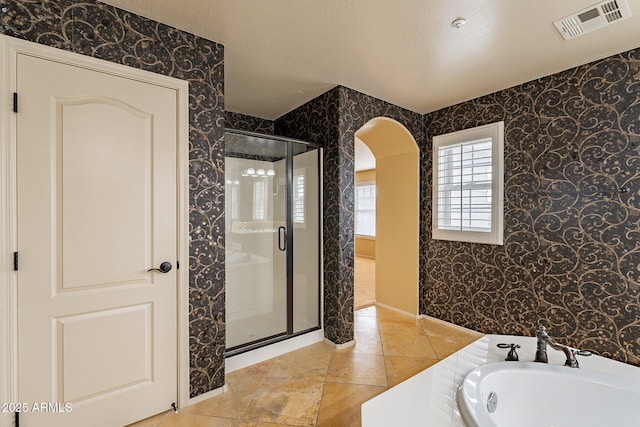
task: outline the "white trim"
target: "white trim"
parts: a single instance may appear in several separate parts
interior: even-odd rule
[[[16,236],[17,227],[15,189],[16,164],[15,153],[15,119],[12,112],[12,94],[17,86],[15,81],[16,55],[20,53],[135,80],[175,90],[177,95],[177,184],[178,198],[177,227],[178,239],[177,256],[181,266],[177,274],[177,362],[178,389],[176,393],[179,407],[189,403],[189,345],[188,296],[188,155],[189,117],[188,104],[189,86],[187,81],[177,79],[22,40],[0,34],[0,54],[2,59],[0,69],[0,150],[0,200],[2,204],[0,211],[0,232],[3,237],[0,242],[0,336],[6,337],[0,341],[0,402],[15,402],[17,397],[17,309],[16,286],[17,274],[13,271],[12,256],[17,247]],[[0,419],[0,427],[8,427],[14,421],[4,413]]]
[[[225,359],[225,374],[250,366],[298,349],[323,341],[324,335],[324,331],[320,329],[302,335],[291,338],[247,352],[236,355]]]
[[[319,174],[318,178],[319,188],[319,210],[318,214],[319,220],[319,288],[320,286],[319,295],[319,303],[320,307],[319,320],[320,325],[324,330],[324,237],[324,217],[323,213],[324,187],[323,175],[324,165],[324,150],[321,146],[319,149]]]
[[[470,333],[468,332],[476,333],[481,335],[485,335],[483,333],[452,323],[433,317],[426,315],[422,314],[417,317],[420,319],[427,319],[436,323],[457,329],[463,332]]]
[[[189,398],[185,406],[180,406],[181,409],[187,406],[189,406],[211,398],[212,398],[228,391],[228,387],[229,386],[225,385],[221,387],[204,393],[192,398]]]
[[[504,121],[498,122],[433,137],[432,164],[432,178],[433,182],[432,191],[432,239],[501,245],[503,244],[504,198]],[[492,138],[492,187],[491,232],[485,232],[454,230],[446,230],[438,228],[438,205],[439,201],[438,186],[438,148],[484,138]]]
[[[381,303],[376,301],[374,304],[377,308],[378,307],[385,309],[416,319],[418,318],[418,315],[405,311],[389,305]]]
[[[13,308],[17,298],[16,274],[13,270],[12,254],[17,246],[17,242],[15,222],[16,204],[15,184],[16,168],[15,147],[11,142],[15,140],[15,126],[12,117],[12,88],[16,83],[11,81],[10,71],[11,61],[9,46],[4,42],[5,38],[0,36],[0,64],[4,64],[0,69],[0,207],[0,237],[0,254],[0,338],[0,376],[0,402],[17,402],[17,347],[16,343],[17,319],[16,313]],[[8,426],[13,424],[13,413],[2,413],[0,420],[0,426]]]
[[[177,347],[178,353],[177,357],[178,369],[178,407],[189,404],[190,398],[190,365],[189,342],[190,333],[189,327],[189,210],[189,85],[187,81],[172,79],[180,85],[177,89],[178,116],[177,121],[178,128],[177,143],[177,181],[178,203],[177,222],[178,242],[177,255],[181,267],[177,272],[178,285],[177,290],[177,335],[178,340]]]
[[[345,343],[339,344],[334,343],[328,339],[324,337],[324,342],[328,345],[337,350],[341,350],[355,345],[356,343],[356,339],[352,340]]]

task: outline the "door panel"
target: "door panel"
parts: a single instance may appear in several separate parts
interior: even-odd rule
[[[58,384],[59,394],[63,402],[80,402],[112,392],[120,392],[128,388],[153,380],[153,359],[151,351],[153,333],[152,320],[152,305],[147,303],[135,306],[62,317],[56,319],[56,338],[54,346],[54,354],[61,352],[65,355],[57,364],[57,371],[53,380]],[[93,365],[97,359],[103,361],[99,369],[94,369]]]
[[[319,148],[294,143],[293,152],[293,296],[293,332],[296,333],[318,327],[320,323],[319,316],[320,299],[319,280],[320,275],[319,264],[320,232],[319,157]]]
[[[18,243],[21,264],[18,273],[18,395],[21,402],[38,403],[43,402],[72,403],[72,412],[59,414],[27,412],[20,417],[25,426],[111,426],[128,424],[168,409],[177,395],[176,268],[165,274],[146,270],[177,259],[176,198],[176,90],[23,54],[18,54],[16,77],[21,106],[17,119],[17,193]]]
[[[70,99],[54,99],[56,116],[52,120],[56,127],[56,167],[58,174],[56,193],[60,196],[58,217],[59,221],[57,241],[61,244],[60,271],[62,272],[61,291],[90,286],[127,284],[144,279],[145,273],[139,266],[150,266],[153,252],[150,208],[152,204],[152,115],[135,109],[112,98],[85,97]],[[85,250],[85,241],[98,241],[106,236],[109,244],[95,245],[90,252]],[[86,138],[87,123],[91,123],[92,138]],[[103,215],[108,215],[109,221],[95,222]],[[126,247],[115,249],[126,240]]]
[[[284,243],[284,228],[286,221],[285,165],[282,159],[286,157],[286,144],[273,141],[267,145],[261,138],[248,137],[225,133],[226,216],[226,348],[232,349],[272,337],[287,334],[286,255],[282,250]]]

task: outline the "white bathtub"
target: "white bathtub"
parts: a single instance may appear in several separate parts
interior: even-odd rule
[[[587,370],[555,365],[531,362],[498,362],[479,366],[468,373],[460,385],[457,396],[458,404],[462,418],[468,427],[615,427],[640,427],[640,381]],[[497,397],[494,413],[488,411],[488,400],[492,391]]]

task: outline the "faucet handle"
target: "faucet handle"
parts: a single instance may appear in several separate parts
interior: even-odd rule
[[[519,357],[516,351],[516,349],[521,348],[521,346],[517,344],[511,343],[510,344],[504,343],[500,343],[496,345],[499,348],[505,349],[509,348],[510,350],[507,355],[507,356],[504,361],[518,361]]]
[[[586,357],[592,355],[592,352],[585,350],[581,350],[569,347],[570,352],[571,354],[571,358],[568,358],[565,364],[567,366],[573,367],[575,368],[579,368],[579,363],[576,357],[577,355]]]
[[[575,356],[580,356],[587,357],[592,355],[593,354],[591,351],[585,350],[581,350],[574,348],[570,348],[572,356],[575,358]]]

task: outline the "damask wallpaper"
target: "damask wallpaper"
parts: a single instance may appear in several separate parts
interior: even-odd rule
[[[355,132],[369,120],[381,116],[389,117],[403,124],[418,139],[422,138],[422,116],[343,86],[339,86],[276,120],[276,134],[317,142],[324,144],[324,212],[324,319],[325,337],[338,345],[353,340],[354,250],[354,144]]]
[[[270,120],[255,117],[233,112],[225,111],[225,124],[226,128],[273,135],[274,133],[275,122]]]
[[[342,261],[343,248],[339,246],[340,232],[340,176],[341,170],[338,166],[341,153],[338,141],[339,88],[336,87],[281,117],[275,121],[275,135],[286,136],[323,145],[323,210],[324,268],[324,319],[325,337],[338,345],[353,340],[353,332],[344,334],[344,329],[353,329],[352,311],[348,314],[349,292],[340,289],[345,286],[348,288],[349,284],[341,281],[344,265]],[[353,299],[353,282],[351,282],[351,303]],[[352,163],[353,153],[351,153],[351,160],[345,160]]]
[[[224,305],[224,102],[223,92],[224,72],[224,51],[222,45],[93,0],[1,0],[0,32],[7,35],[189,81],[190,88],[189,101],[189,235],[190,243],[189,264],[190,380],[192,397],[224,385],[224,360],[225,340]]]
[[[427,139],[420,144],[422,159],[421,205],[420,312],[486,333],[533,335],[538,324],[543,324],[558,341],[636,365],[640,365],[640,49],[627,52],[431,113],[424,118]],[[505,186],[504,247],[431,240],[431,161],[433,136],[494,122],[505,121]]]
[[[420,312],[486,333],[532,335],[540,322],[560,341],[635,365],[640,365],[640,209],[640,50],[634,50],[429,114],[423,117],[347,88],[337,87],[277,120],[275,133],[325,143],[325,189],[325,336],[337,344],[349,341],[353,336],[353,180],[353,135],[368,119],[379,116],[391,117],[405,125],[420,145],[421,165]],[[436,135],[499,121],[505,120],[505,246],[495,246],[431,240],[431,138]]]
[[[531,335],[539,323],[546,324],[552,336],[563,342],[640,366],[640,119],[640,50],[634,50],[422,116],[340,85],[273,122],[224,112],[224,73],[223,46],[94,0],[0,0],[0,33],[182,79],[190,82],[190,197],[190,364],[192,397],[224,385],[224,126],[297,138],[324,144],[324,318],[325,336],[338,345],[353,340],[353,259],[354,255],[353,202],[354,133],[368,120],[380,116],[393,118],[408,128],[421,148],[420,312],[483,332]],[[505,246],[493,246],[431,240],[431,140],[433,136],[497,121],[505,120]]]

